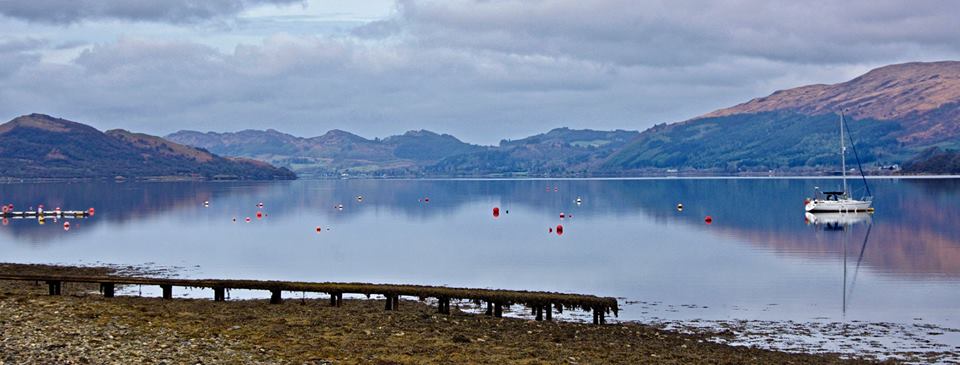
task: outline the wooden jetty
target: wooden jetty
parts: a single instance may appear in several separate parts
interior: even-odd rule
[[[0,212],[0,217],[5,218],[37,218],[58,217],[77,218],[86,217],[91,214],[87,211],[40,211],[42,212],[34,211],[7,211],[5,212]]]
[[[11,274],[0,274],[0,280],[45,282],[48,286],[50,295],[60,295],[62,284],[66,282],[99,284],[104,297],[113,298],[117,285],[153,285],[162,288],[162,299],[172,299],[173,287],[208,288],[214,290],[214,301],[225,301],[225,292],[230,289],[265,290],[271,293],[270,304],[282,304],[282,292],[311,293],[324,293],[330,295],[330,306],[341,307],[343,294],[381,295],[385,297],[385,310],[396,310],[401,296],[437,299],[439,314],[450,314],[450,300],[469,300],[478,305],[485,303],[487,316],[502,317],[503,307],[518,304],[529,307],[538,322],[545,319],[550,322],[554,311],[561,313],[565,309],[579,309],[593,311],[593,324],[605,324],[605,315],[611,313],[617,316],[619,308],[616,298],[589,295],[528,291],[458,288],[431,286],[355,283],[308,282],[243,280],[152,278],[144,277],[56,275]]]

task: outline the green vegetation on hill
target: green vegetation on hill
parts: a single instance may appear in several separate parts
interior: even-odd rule
[[[119,176],[127,178],[250,179],[293,179],[297,176],[287,169],[276,168],[259,161],[224,158],[199,149],[170,142],[158,137],[115,130],[104,133],[86,125],[39,114],[33,114],[16,118],[0,127],[0,170],[4,179],[28,178],[113,178]]]
[[[771,169],[810,168],[830,169],[839,166],[839,116],[828,114],[811,116],[785,111],[777,111],[697,119],[682,123],[657,126],[646,131],[637,139],[610,157],[602,166],[604,170],[625,171],[649,168],[712,169],[729,172],[748,171],[765,171]],[[898,161],[905,152],[894,136],[903,127],[894,122],[865,119],[847,121],[863,163]]]
[[[945,150],[935,147],[926,150],[904,165],[903,170],[905,173],[918,174],[960,174],[960,151],[949,149]]]

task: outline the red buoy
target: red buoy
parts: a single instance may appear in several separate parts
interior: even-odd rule
[[[429,202],[430,200],[430,198],[429,197],[425,197],[424,200],[425,202]]]
[[[256,213],[256,217],[259,219],[261,219],[263,217],[263,213],[259,211]]]
[[[565,218],[565,213],[563,212],[562,211],[559,215],[559,216],[561,219]]]
[[[492,213],[495,218],[500,216],[500,211],[499,207],[494,207]]]
[[[561,225],[557,225],[556,229],[556,233],[559,235],[562,235],[563,233],[563,226]]]
[[[549,227],[548,230],[549,233],[552,233],[553,231],[553,227]]]
[[[90,214],[94,214],[95,210],[92,206],[91,208],[88,209],[88,213]]]
[[[322,228],[321,226],[317,226],[315,229],[317,233],[321,233],[322,232]]]
[[[706,224],[711,224],[713,220],[711,216],[707,215],[704,220]]]
[[[249,223],[250,221],[251,223],[251,219],[250,217],[246,217],[245,220],[245,221]]]
[[[68,222],[64,222],[63,227],[65,231],[68,231],[70,228],[70,223]]]

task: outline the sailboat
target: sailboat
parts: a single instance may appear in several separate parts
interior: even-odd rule
[[[822,191],[816,186],[814,199],[809,198],[805,200],[805,212],[839,212],[844,213],[849,212],[853,213],[858,212],[871,212],[872,198],[870,195],[858,200],[851,198],[848,188],[847,179],[847,173],[845,155],[846,149],[844,136],[845,124],[843,112],[840,112],[840,148],[843,190],[841,191]],[[869,189],[861,167],[860,172],[869,195]],[[859,158],[857,155],[857,161],[859,166]],[[856,148],[853,145],[855,153]]]

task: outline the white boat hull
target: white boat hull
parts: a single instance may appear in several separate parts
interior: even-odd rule
[[[831,212],[814,213],[808,212],[805,215],[806,220],[809,224],[820,225],[828,225],[832,224],[837,225],[851,225],[863,223],[870,223],[872,219],[870,213],[860,212],[849,213]]]
[[[805,206],[805,211],[810,212],[866,212],[870,210],[872,202],[868,200],[843,199],[835,200],[826,200],[816,199],[808,202]]]

